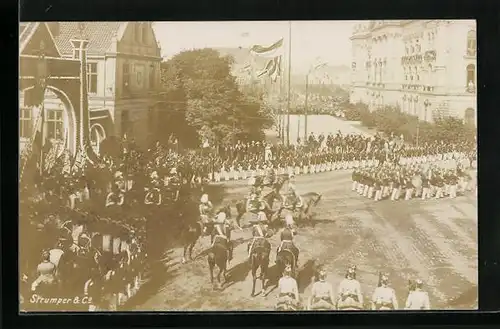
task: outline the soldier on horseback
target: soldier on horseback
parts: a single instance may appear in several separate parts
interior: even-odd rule
[[[289,177],[288,188],[288,192],[283,198],[283,202],[284,208],[292,210],[299,210],[303,207],[303,202],[302,198],[298,192],[296,188],[295,181],[295,175],[292,173]]]
[[[296,268],[298,264],[299,250],[295,245],[293,241],[293,238],[294,234],[293,230],[289,228],[286,228],[281,231],[280,238],[281,242],[277,249],[277,254],[278,254],[283,250],[287,250],[291,252],[293,254],[295,262],[295,266]]]
[[[405,306],[405,310],[430,310],[430,304],[429,297],[428,293],[423,290],[423,284],[422,280],[418,279],[414,282],[411,282],[410,292],[407,299]]]
[[[231,239],[231,233],[230,228],[231,222],[228,220],[226,212],[224,208],[218,209],[218,211],[213,221],[214,225],[213,232],[213,243],[215,243],[215,238],[219,237],[225,239],[228,250],[228,262],[232,261],[233,251],[233,247]]]
[[[361,309],[363,304],[360,282],[356,279],[356,268],[355,264],[348,267],[347,272],[344,279],[340,282],[338,290],[337,305],[337,309]]]
[[[388,273],[380,273],[379,278],[379,282],[378,286],[375,290],[372,297],[372,310],[398,310],[398,304],[394,288],[389,287],[389,277]]]
[[[264,214],[264,217],[260,217],[260,220],[253,225],[252,232],[252,240],[247,246],[247,250],[250,257],[252,250],[252,249],[257,240],[261,239],[265,239],[272,235],[272,231],[270,230],[268,226],[268,222]]]
[[[211,202],[209,200],[208,194],[203,194],[200,200],[199,210],[200,216],[200,226],[201,224],[203,234],[207,234],[207,224],[210,222],[213,210],[213,206]]]

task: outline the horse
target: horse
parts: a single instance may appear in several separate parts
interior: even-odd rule
[[[223,284],[225,284],[227,280],[227,265],[228,257],[231,257],[232,251],[231,241],[229,240],[230,234],[230,227],[224,225],[225,231],[225,237],[220,235],[215,235],[213,238],[212,245],[209,251],[207,258],[208,266],[209,264],[210,275],[212,286],[214,283],[214,278],[213,271],[216,265],[219,269],[217,277],[218,284],[221,284],[221,279],[220,277],[222,273],[224,279]]]
[[[298,217],[299,221],[306,220],[311,220],[312,218],[312,214],[311,210],[319,203],[322,197],[322,195],[318,193],[314,192],[311,192],[301,195],[302,201],[302,206],[299,210],[299,215]]]
[[[271,220],[277,212],[272,210],[274,201],[281,201],[280,192],[283,186],[289,179],[288,173],[282,175],[278,175],[274,183],[263,185],[265,184],[255,184],[258,186],[266,187],[270,187],[272,190],[264,196],[264,199],[270,207],[272,209],[266,209],[265,212],[267,217]],[[236,219],[237,224],[241,227],[240,223],[241,219],[247,212],[246,206],[247,202],[246,198],[236,201],[237,216]]]
[[[261,281],[262,289],[265,289],[266,277],[269,264],[269,257],[271,249],[271,245],[269,241],[264,237],[254,238],[251,248],[250,253],[250,260],[252,276],[253,280],[251,296],[255,296],[255,289],[257,278],[257,271],[260,267],[260,273],[259,277]]]
[[[297,267],[296,256],[292,250],[288,248],[283,248],[281,245],[281,248],[277,251],[276,260],[276,265],[278,269],[279,276],[281,277],[286,266],[290,264],[291,268],[292,277],[296,277],[297,271],[296,272]],[[289,228],[285,228],[285,230],[290,230]],[[298,253],[298,248],[297,251],[297,255]]]
[[[206,227],[208,233],[211,237],[211,241],[212,243],[215,235],[213,228],[213,223],[204,224],[199,220],[193,221],[193,216],[186,216],[189,217],[186,221],[187,223],[183,230],[181,234],[183,243],[183,254],[182,263],[186,263],[188,257],[192,261],[192,252],[196,244],[199,239],[203,234],[203,227]],[[231,209],[229,203],[220,210],[226,214],[226,218],[231,218]],[[184,213],[182,217],[186,217]]]

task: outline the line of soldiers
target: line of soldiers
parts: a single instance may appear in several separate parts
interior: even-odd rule
[[[314,283],[311,290],[311,294],[307,301],[306,310],[360,310],[364,308],[363,296],[360,283],[356,278],[356,265],[350,265],[347,269],[345,277],[339,284],[337,291],[337,299],[334,296],[333,286],[326,280],[327,274],[324,267],[320,266],[317,271],[317,279]],[[395,310],[399,309],[398,302],[395,291],[390,285],[389,278],[389,274],[382,271],[379,275],[379,282],[371,297],[370,306],[371,310]],[[295,310],[300,308],[300,298],[296,281],[291,275],[291,268],[286,268],[283,276],[279,281],[279,291],[277,309],[291,309]],[[409,281],[409,293],[405,303],[404,309],[409,310],[429,310],[431,307],[428,293],[423,288],[423,281],[419,279]],[[292,308],[285,308],[288,304]]]
[[[473,178],[467,172],[467,165],[459,161],[465,159],[460,157],[456,159],[451,159],[432,164],[424,163],[408,163],[404,164],[386,163],[377,167],[354,170],[352,174],[352,190],[363,196],[377,201],[388,198],[393,201],[403,198],[408,201],[413,197],[418,197],[423,200],[431,198],[438,199],[447,196],[454,199],[458,193],[463,193],[474,186],[470,182]]]

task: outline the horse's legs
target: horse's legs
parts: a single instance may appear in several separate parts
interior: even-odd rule
[[[210,274],[211,283],[213,286],[214,282],[214,277],[213,272],[215,264],[214,256],[213,254],[209,254],[208,257],[208,262]]]

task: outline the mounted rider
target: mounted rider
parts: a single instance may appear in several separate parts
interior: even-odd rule
[[[313,284],[311,292],[311,296],[308,302],[308,310],[321,309],[334,309],[334,301],[333,286],[326,281],[326,271],[322,265],[318,270],[318,280]]]
[[[213,206],[211,202],[209,200],[208,194],[203,194],[200,200],[199,209],[200,217],[200,221],[202,228],[203,235],[207,233],[207,226],[210,222],[213,214]]]
[[[415,282],[411,282],[410,292],[407,299],[405,306],[405,310],[430,310],[430,302],[428,293],[423,290],[423,281],[418,278]]]
[[[355,265],[350,265],[347,270],[345,277],[340,283],[338,288],[337,307],[338,310],[352,308],[361,309],[363,304],[360,282],[356,279],[356,271],[357,269]]]
[[[287,309],[297,309],[300,303],[298,287],[297,281],[292,277],[292,269],[290,265],[287,265],[284,270],[283,275],[280,279],[278,283],[278,299],[276,308],[280,308],[284,306]]]
[[[398,304],[395,292],[395,290],[389,286],[389,277],[388,273],[379,273],[379,281],[378,286],[375,290],[372,296],[372,310],[398,310]]]
[[[38,277],[34,281],[31,286],[31,291],[35,292],[40,284],[49,286],[56,284],[56,275],[55,277],[56,269],[56,265],[50,261],[50,255],[49,251],[44,251],[42,254],[42,261],[37,267],[37,271]]]
[[[253,225],[252,230],[252,239],[247,246],[247,249],[249,257],[250,257],[252,250],[253,247],[256,242],[261,239],[266,239],[272,235],[272,231],[269,229],[268,225],[268,221],[264,214],[264,216],[259,218],[261,219],[259,220]]]
[[[214,225],[213,232],[215,233],[212,245],[214,244],[217,237],[225,239],[228,252],[228,262],[232,261],[233,255],[233,247],[231,239],[231,230],[230,232],[231,223],[227,217],[225,210],[222,208],[217,211],[217,214],[213,220]]]
[[[288,189],[287,193],[283,197],[283,204],[285,209],[293,210],[297,210],[301,209],[303,205],[303,202],[302,198],[298,192],[296,188],[295,181],[295,176],[292,172],[289,176]]]
[[[292,229],[286,228],[281,231],[280,236],[280,240],[281,240],[280,244],[277,249],[277,254],[278,254],[283,250],[287,250],[291,252],[293,254],[295,262],[295,266],[296,268],[298,264],[299,250],[295,245],[293,241],[294,232]]]

